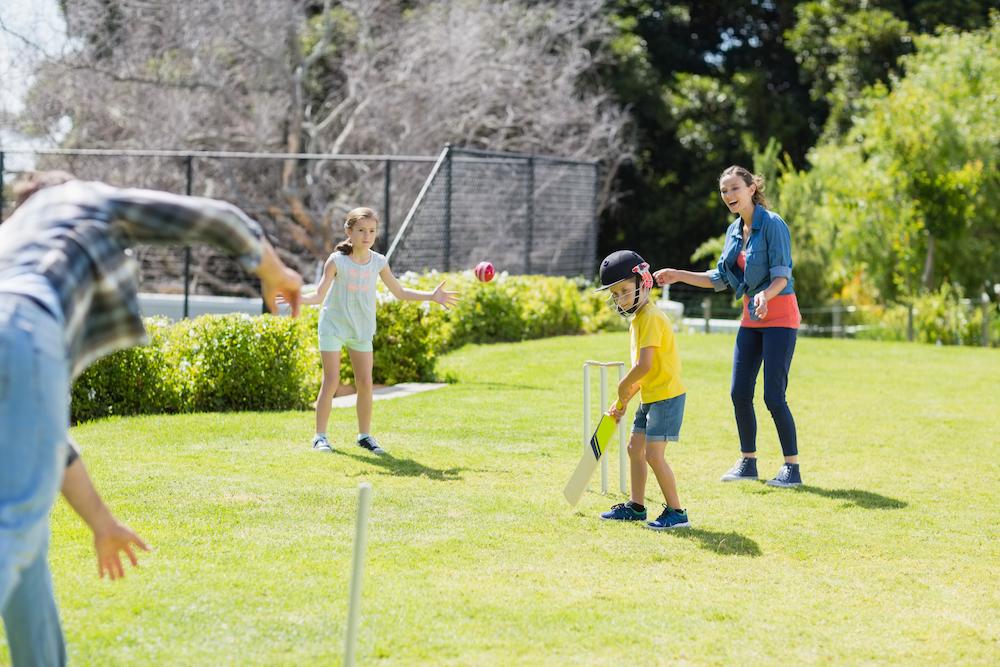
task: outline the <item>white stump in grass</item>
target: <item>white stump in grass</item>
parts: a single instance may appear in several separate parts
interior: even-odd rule
[[[353,667],[355,663],[355,653],[360,612],[362,581],[365,557],[367,536],[367,525],[371,503],[372,485],[366,482],[359,485],[359,494],[351,580],[350,585],[348,614],[345,643],[344,662],[344,667]]]

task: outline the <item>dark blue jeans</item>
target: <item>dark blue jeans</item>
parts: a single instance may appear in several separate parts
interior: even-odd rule
[[[752,453],[756,451],[756,439],[757,425],[753,404],[756,380],[762,361],[764,366],[764,401],[773,418],[784,456],[788,457],[798,455],[795,423],[785,398],[789,371],[796,340],[797,329],[772,327],[760,328],[740,327],[736,340],[731,389],[731,393],[742,453]]]

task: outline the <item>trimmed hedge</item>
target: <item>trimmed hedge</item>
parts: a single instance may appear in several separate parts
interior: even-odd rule
[[[322,376],[317,337],[318,308],[305,308],[300,318],[243,315],[207,315],[170,325],[163,317],[146,319],[151,344],[118,352],[96,362],[75,383],[72,394],[72,414],[75,422],[108,416],[178,412],[307,409],[315,399]],[[407,287],[430,290],[445,279],[447,289],[462,292],[462,301],[449,311],[433,303],[396,301],[379,283],[378,326],[374,341],[374,382],[381,384],[437,380],[436,365],[438,355],[469,343],[503,342],[625,328],[624,320],[607,307],[604,295],[595,293],[592,285],[581,280],[540,276],[499,276],[490,283],[479,283],[469,271],[455,274],[404,274],[399,280]],[[341,379],[345,384],[354,381],[348,352],[342,352]]]

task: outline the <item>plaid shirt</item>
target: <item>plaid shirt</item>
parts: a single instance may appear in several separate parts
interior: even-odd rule
[[[110,352],[147,341],[138,303],[138,267],[127,248],[135,244],[210,244],[235,257],[247,271],[253,271],[260,264],[262,230],[258,224],[233,205],[216,200],[175,195],[157,191],[116,188],[97,182],[71,181],[65,184],[46,188],[33,195],[0,226],[0,291],[34,294],[23,287],[40,276],[52,287],[53,294],[38,299],[44,303],[54,297],[62,311],[71,377],[76,378],[89,364]]]

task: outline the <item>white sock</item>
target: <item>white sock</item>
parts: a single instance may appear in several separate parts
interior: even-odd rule
[[[364,439],[370,436],[369,435],[368,433],[359,433],[357,437],[357,441],[359,442]]]

